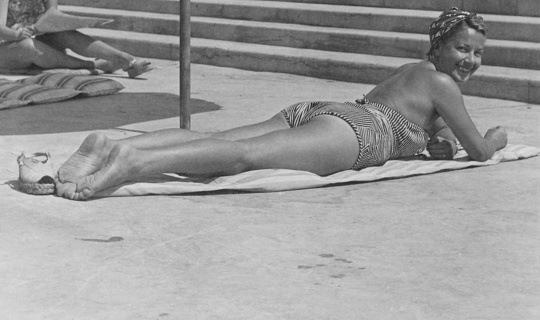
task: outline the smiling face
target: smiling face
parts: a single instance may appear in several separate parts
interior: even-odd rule
[[[478,31],[465,25],[461,28],[447,40],[439,44],[437,48],[433,50],[433,54],[430,60],[435,66],[437,70],[446,74],[452,77],[457,84],[462,83],[467,81],[470,77],[480,66],[486,38],[485,35]]]

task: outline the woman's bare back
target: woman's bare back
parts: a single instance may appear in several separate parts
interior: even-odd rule
[[[439,117],[433,102],[432,92],[429,88],[429,84],[437,73],[432,63],[425,61],[417,63],[407,64],[402,66],[395,71],[393,75],[378,85],[365,96],[370,101],[381,103],[393,109],[401,114],[410,121],[421,127],[429,133],[432,133],[435,120]]]

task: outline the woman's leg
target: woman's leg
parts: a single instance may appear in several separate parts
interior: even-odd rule
[[[58,172],[60,181],[75,181],[81,178],[92,174],[99,170],[105,162],[111,149],[116,145],[143,150],[157,150],[174,147],[190,141],[204,139],[238,140],[262,135],[270,132],[290,128],[282,114],[278,113],[269,120],[256,124],[240,127],[217,133],[206,133],[198,132],[182,129],[168,129],[160,130],[118,140],[109,140],[105,135],[95,133],[88,136],[79,148],[61,167]]]
[[[262,135],[273,131],[290,128],[284,117],[280,112],[268,120],[254,124],[240,127],[220,132],[212,133],[205,133],[182,129],[165,129],[147,133],[124,139],[118,141],[119,143],[128,145],[140,149],[151,149],[175,146],[189,141],[208,138],[227,140],[236,140],[249,138]]]
[[[65,49],[69,49],[78,54],[87,57],[91,57],[111,61],[114,65],[108,66],[111,70],[103,70],[112,72],[121,68],[126,69],[135,58],[135,57],[127,53],[117,49],[101,41],[89,36],[75,30],[67,31],[47,34],[40,36],[41,40],[55,47]],[[97,68],[101,67],[98,62]]]
[[[20,41],[7,44],[0,46],[0,67],[12,69],[17,69],[28,68],[35,65],[44,69],[62,68],[77,69],[94,69],[94,62],[83,60],[66,54],[40,41],[33,39],[25,39]]]
[[[357,159],[359,147],[355,133],[346,122],[337,117],[324,115],[316,117],[308,123],[299,127],[274,131],[255,137],[235,141],[216,139],[199,139],[180,144],[176,146],[149,150],[142,150],[101,137],[89,140],[101,140],[92,147],[90,141],[84,141],[82,148],[86,150],[88,159],[94,159],[94,169],[100,168],[90,175],[82,176],[76,173],[78,169],[76,164],[65,163],[65,171],[59,170],[57,194],[66,198],[82,200],[88,199],[97,192],[124,182],[132,178],[156,173],[177,172],[189,175],[203,175],[207,176],[235,174],[250,170],[272,168],[292,169],[309,171],[317,174],[324,175],[351,168]]]
[[[269,120],[255,124],[236,128],[218,133],[206,133],[198,132],[182,129],[167,129],[146,133],[132,137],[118,140],[111,140],[102,134],[95,133],[88,136],[79,148],[59,169],[58,174],[60,181],[73,181],[92,174],[99,170],[105,161],[110,151],[115,145],[144,150],[157,150],[179,146],[184,143],[196,140],[205,139],[211,139],[232,140],[245,139],[265,134],[270,132],[290,128],[282,114],[278,113]]]

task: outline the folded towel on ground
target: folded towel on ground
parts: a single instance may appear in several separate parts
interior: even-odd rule
[[[207,192],[225,190],[232,190],[248,192],[271,192],[312,188],[345,183],[360,183],[395,178],[400,178],[466,168],[494,165],[503,162],[524,159],[540,155],[540,149],[534,147],[522,145],[508,145],[507,147],[499,151],[489,160],[485,162],[470,161],[470,159],[464,151],[460,151],[453,160],[426,160],[425,155],[401,160],[391,160],[382,166],[365,168],[359,171],[349,170],[343,171],[327,176],[321,176],[303,171],[279,169],[271,169],[250,171],[236,175],[205,179],[200,179],[177,176],[172,174],[147,177],[105,190],[95,195],[97,197],[120,196],[167,195]]]

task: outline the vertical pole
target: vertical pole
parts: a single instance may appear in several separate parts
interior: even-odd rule
[[[180,122],[180,128],[186,129],[190,129],[191,122],[190,95],[190,36],[191,32],[190,25],[190,0],[180,0],[180,104],[179,108]]]

